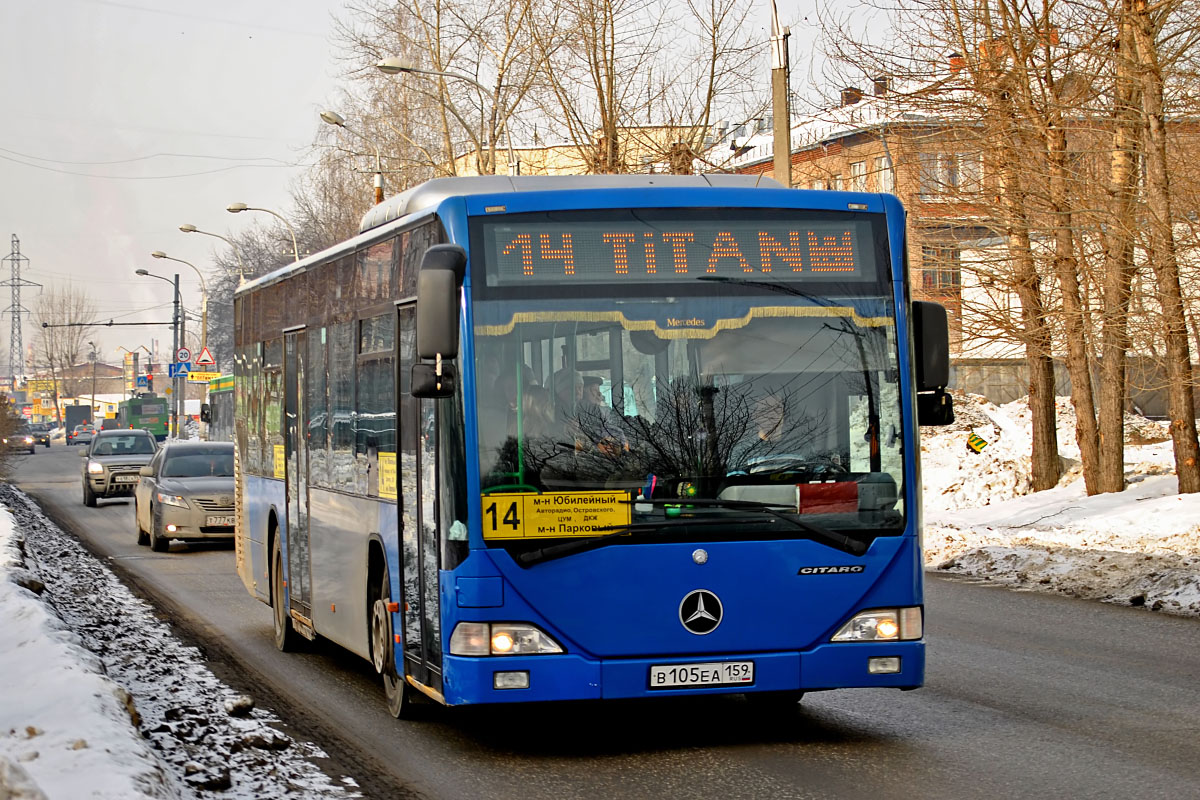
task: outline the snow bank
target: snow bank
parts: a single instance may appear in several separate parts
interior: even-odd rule
[[[1031,425],[1029,408],[1024,400],[998,407],[975,395],[955,397],[956,423],[951,427],[922,429],[926,566],[930,568],[1022,588],[1051,590],[1078,597],[1137,606],[1179,614],[1200,615],[1200,495],[1178,495],[1166,425],[1129,414],[1126,418],[1126,491],[1086,497],[1078,466],[1074,413],[1068,398],[1056,399],[1059,452],[1066,471],[1057,488],[1033,494],[1030,480]],[[969,449],[966,443],[971,432],[989,442],[980,454]]]
[[[25,568],[23,536],[14,528],[12,512],[0,508],[0,613],[4,620],[4,635],[0,637],[0,675],[4,675],[4,690],[0,694],[0,795],[35,800],[42,798],[160,798],[173,796],[157,761],[132,723],[137,713],[129,694],[104,675],[100,662],[39,598],[41,579]]]

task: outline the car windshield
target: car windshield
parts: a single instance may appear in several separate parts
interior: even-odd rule
[[[233,454],[231,450],[214,451],[216,450],[182,454],[168,457],[164,462],[161,473],[161,477],[232,477],[234,468]]]
[[[107,436],[99,439],[94,443],[93,455],[99,456],[116,455],[146,455],[155,453],[155,446],[153,441],[150,437],[137,435],[122,435],[120,436]]]

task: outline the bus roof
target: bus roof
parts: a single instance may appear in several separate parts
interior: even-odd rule
[[[759,175],[713,173],[694,175],[669,175],[647,174],[535,176],[481,176],[432,179],[398,194],[371,208],[363,217],[358,230],[362,233],[405,216],[436,205],[448,197],[491,193],[647,187],[651,186],[673,188],[692,187],[783,188],[781,184],[770,178]]]
[[[533,176],[479,176],[435,178],[408,189],[371,208],[362,219],[358,235],[291,264],[287,264],[242,285],[234,293],[238,296],[283,279],[292,274],[305,271],[309,265],[353,250],[358,244],[370,239],[369,232],[407,216],[434,208],[445,199],[452,197],[499,193],[656,187],[661,188],[786,188],[772,178],[759,175],[710,173],[694,175],[671,175],[649,174]]]

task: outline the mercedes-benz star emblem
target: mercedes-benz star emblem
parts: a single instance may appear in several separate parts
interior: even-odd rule
[[[679,608],[679,615],[681,623],[689,632],[699,635],[704,635],[710,633],[718,627],[721,621],[723,611],[721,602],[715,594],[707,590],[693,590],[684,597]]]

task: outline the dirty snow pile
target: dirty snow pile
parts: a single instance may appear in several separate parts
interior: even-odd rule
[[[922,477],[924,489],[926,567],[1022,588],[1050,590],[1074,596],[1200,617],[1200,495],[1178,495],[1167,425],[1132,415],[1126,415],[1125,491],[1087,497],[1079,467],[1074,413],[1068,398],[1057,398],[1058,449],[1065,473],[1057,488],[1034,494],[1030,483],[1031,426],[1029,408],[1023,399],[1000,407],[974,395],[955,395],[955,425],[922,429]],[[966,446],[972,432],[988,444],[977,454]]]
[[[148,604],[137,598],[106,567],[47,519],[27,496],[10,486],[0,484],[0,615],[5,624],[0,643],[0,798],[16,800],[187,798],[216,795],[241,800],[299,797],[319,799],[362,797],[349,777],[335,784],[316,764],[324,755],[315,747],[279,732],[277,718],[222,683],[210,672],[198,650],[179,641]]]

